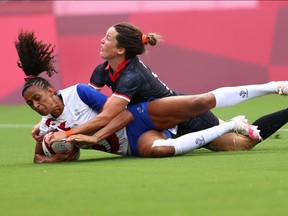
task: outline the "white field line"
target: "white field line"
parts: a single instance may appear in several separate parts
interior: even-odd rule
[[[27,128],[33,129],[31,128],[37,124],[0,124],[0,128],[5,129],[10,129],[8,128],[12,129]],[[277,131],[288,131],[288,129],[286,128],[281,128]]]
[[[10,128],[14,129],[25,128],[29,128],[33,129],[31,128],[37,124],[0,124],[0,128],[4,129],[8,129]]]

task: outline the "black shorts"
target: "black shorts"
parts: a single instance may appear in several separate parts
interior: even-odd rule
[[[184,135],[188,133],[195,132],[209,128],[219,125],[219,119],[210,111],[207,112],[199,116],[183,122],[178,125],[178,130],[176,135],[172,135],[174,138],[177,137]]]

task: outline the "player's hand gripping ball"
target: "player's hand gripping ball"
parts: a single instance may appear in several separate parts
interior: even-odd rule
[[[50,158],[51,157],[57,153],[61,151],[67,151],[67,152],[71,150],[72,146],[73,145],[69,142],[61,141],[57,141],[50,144],[49,140],[53,133],[54,132],[50,132],[44,136],[42,143],[42,148],[45,155]]]

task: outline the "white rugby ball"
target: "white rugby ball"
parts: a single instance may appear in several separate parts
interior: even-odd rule
[[[42,148],[45,155],[50,158],[51,157],[58,152],[66,150],[71,150],[71,143],[69,142],[59,141],[53,142],[50,146],[49,143],[48,144],[47,139],[51,137],[52,133],[49,133],[45,135],[42,142]]]

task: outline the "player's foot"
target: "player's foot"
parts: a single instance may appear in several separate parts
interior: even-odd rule
[[[232,118],[230,121],[234,122],[235,126],[231,129],[237,133],[247,136],[248,136],[252,139],[256,140],[260,140],[262,139],[260,135],[260,130],[258,130],[258,127],[253,125],[249,125],[248,120],[244,117],[246,116],[239,116]]]
[[[288,81],[282,81],[284,82],[279,82],[279,85],[277,87],[277,91],[279,95],[283,95],[287,96],[288,94]]]
[[[256,140],[260,140],[258,141],[262,140],[262,138],[260,134],[260,129],[259,131],[258,126],[253,125],[249,125],[248,130],[248,136],[253,139]]]

